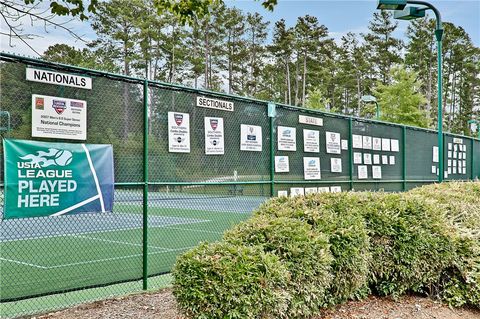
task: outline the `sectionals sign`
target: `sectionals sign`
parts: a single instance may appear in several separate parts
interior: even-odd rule
[[[114,185],[113,168],[113,154],[111,145],[54,143],[21,140],[3,139],[5,171],[4,218],[8,219],[47,216],[55,216],[80,213],[105,212],[112,210]]]
[[[48,70],[30,68],[26,68],[26,79],[30,81],[67,86],[86,89],[92,89],[92,79],[89,77],[75,75],[56,72]]]
[[[229,101],[218,100],[204,97],[197,97],[197,106],[200,107],[215,109],[226,111],[234,111],[234,103]]]

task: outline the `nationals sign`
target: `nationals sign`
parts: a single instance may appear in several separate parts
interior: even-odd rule
[[[113,154],[111,145],[53,143],[23,140],[3,139],[5,170],[4,219],[22,218],[46,216],[55,216],[87,212],[102,212],[111,211],[113,206],[114,181],[113,168]]]

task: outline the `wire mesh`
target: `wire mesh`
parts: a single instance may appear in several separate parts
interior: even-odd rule
[[[115,198],[113,211],[108,213],[6,220],[0,222],[0,265],[2,272],[0,283],[0,311],[8,317],[49,310],[141,289],[149,277],[170,272],[177,256],[202,241],[218,241],[225,230],[249,217],[252,211],[271,196],[356,190],[401,191],[436,181],[437,177],[434,148],[437,144],[437,132],[280,105],[276,105],[276,116],[269,118],[268,103],[221,94],[72,68],[2,54],[0,69],[0,133],[3,138],[31,139],[31,118],[32,94],[37,94],[73,98],[88,101],[88,135],[85,143],[112,144],[114,152]],[[480,174],[480,140],[445,134],[445,167],[452,170],[447,180],[478,178]],[[33,63],[36,67],[54,68],[59,72],[87,74],[93,78],[93,90],[86,90],[29,81],[25,80],[25,68]],[[190,150],[187,154],[169,151],[169,112],[189,115]],[[218,125],[218,119],[223,119],[224,135],[224,154],[206,154],[207,143],[205,133],[209,125]],[[262,143],[261,151],[241,151],[241,125],[260,128]],[[216,99],[234,103],[234,112],[197,106],[197,98]],[[305,160],[309,158],[319,158],[319,175],[306,181]],[[3,150],[0,144],[0,212],[3,216]],[[276,157],[288,157],[288,171],[282,171],[275,167]],[[456,170],[453,174],[453,145],[457,145]],[[450,143],[452,154],[448,153]]]

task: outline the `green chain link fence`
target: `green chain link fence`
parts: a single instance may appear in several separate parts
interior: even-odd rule
[[[436,131],[343,116],[276,104],[274,117],[267,102],[89,70],[2,53],[0,68],[0,133],[3,138],[31,139],[31,94],[38,94],[86,100],[88,105],[88,143],[112,144],[114,152],[115,195],[113,213],[5,220],[0,222],[0,304],[1,315],[8,317],[61,308],[78,303],[148,288],[155,284],[155,278],[170,271],[177,255],[203,241],[214,241],[220,239],[224,230],[247,218],[260,203],[281,191],[291,192],[293,188],[321,191],[375,190],[402,191],[438,180],[433,157],[433,147],[437,145]],[[445,165],[450,171],[447,180],[477,179],[480,175],[480,140],[445,133]],[[93,90],[88,90],[27,81],[24,74],[27,66],[90,76],[93,80]],[[191,151],[185,154],[168,152],[168,111],[190,113]],[[225,148],[224,155],[205,155],[204,117],[223,117]],[[263,144],[261,152],[240,151],[241,124],[260,126]],[[372,137],[371,143],[387,139],[398,141],[398,150],[386,150],[373,146],[368,150],[356,148],[353,135]],[[278,150],[278,127],[296,128],[296,151]],[[196,97],[209,97],[234,103],[234,113],[196,106]],[[318,157],[320,161],[321,180],[304,180],[304,157]],[[340,133],[343,148],[336,154],[327,154],[326,132]],[[304,136],[317,130],[319,137],[318,149],[305,153]],[[275,156],[288,156],[289,172],[276,173],[274,167]],[[3,149],[0,149],[0,210],[3,214]],[[299,123],[299,116],[314,117],[323,121],[322,126]],[[381,166],[381,179],[372,179],[372,166]],[[462,141],[456,154],[465,153],[465,159],[455,158],[455,175],[453,169],[453,152]],[[359,166],[366,166],[368,179],[359,179]],[[338,162],[337,172],[332,172],[332,157]]]

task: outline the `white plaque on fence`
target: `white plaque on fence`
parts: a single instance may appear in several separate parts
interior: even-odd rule
[[[32,95],[32,124],[31,131],[33,137],[53,138],[77,140],[87,140],[87,102],[83,100],[77,100],[60,97],[56,97],[40,95]]]
[[[303,131],[304,145],[304,152],[310,152],[317,153],[320,151],[319,144],[319,131],[313,130],[304,129]]]
[[[281,151],[296,151],[296,128],[290,127],[278,126],[277,129],[277,134],[278,150]]]
[[[275,171],[276,173],[280,173],[289,172],[289,160],[288,156],[275,156]]]
[[[319,126],[323,126],[323,120],[322,118],[310,117],[312,116],[299,115],[299,123],[312,125]]]
[[[209,108],[214,109],[226,111],[234,111],[234,103],[229,101],[220,100],[204,97],[197,97],[197,104],[195,104],[199,107]]]
[[[31,68],[26,67],[26,80],[31,81],[57,85],[73,87],[85,89],[92,89],[92,79],[89,77],[64,73],[61,73],[48,70]]]
[[[205,155],[224,155],[224,123],[223,118],[219,117],[204,117],[205,139]]]
[[[241,124],[241,142],[240,149],[243,151],[251,151],[262,152],[262,127],[258,126],[251,125]]]
[[[169,152],[182,153],[190,153],[190,136],[189,113],[168,112],[168,116]]]
[[[326,132],[326,152],[330,154],[341,154],[341,140],[340,133],[330,132]]]
[[[320,162],[320,158],[318,157],[304,157],[304,179],[307,180],[314,180],[321,179]]]
[[[340,158],[331,158],[331,172],[334,173],[341,173],[342,171],[342,159]]]

